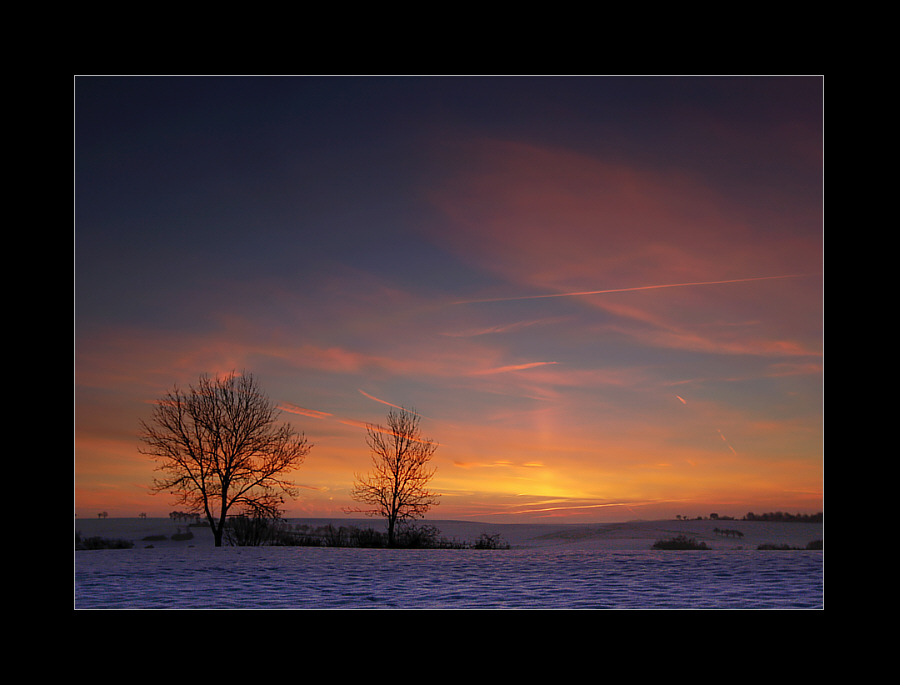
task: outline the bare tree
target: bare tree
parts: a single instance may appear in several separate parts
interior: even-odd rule
[[[367,429],[367,443],[370,447],[373,469],[366,477],[356,476],[355,484],[350,493],[354,500],[370,507],[369,509],[350,509],[372,516],[382,516],[386,518],[388,527],[388,543],[391,547],[396,543],[397,524],[403,521],[422,517],[433,506],[438,504],[438,495],[429,491],[426,487],[436,471],[428,465],[439,444],[421,436],[419,415],[413,411],[402,408],[398,411],[390,410],[387,419],[387,426],[368,424]]]
[[[311,448],[303,433],[296,433],[289,424],[278,424],[280,412],[260,389],[252,375],[231,373],[223,377],[201,376],[198,385],[183,392],[176,387],[159,400],[150,421],[141,421],[143,446],[138,450],[157,461],[162,478],[155,479],[152,489],[155,493],[170,492],[192,512],[208,519],[217,546],[221,546],[227,517],[230,511],[259,517],[276,518],[281,516],[284,496],[297,497],[297,490],[285,475],[301,465]]]

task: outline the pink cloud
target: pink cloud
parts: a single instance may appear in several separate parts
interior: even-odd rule
[[[749,318],[774,319],[785,329],[803,322],[816,336],[821,260],[821,234],[816,231],[818,217],[794,215],[788,209],[761,226],[759,212],[720,192],[709,183],[669,169],[657,171],[613,163],[569,151],[498,141],[481,141],[467,149],[466,165],[431,196],[449,223],[431,237],[469,261],[508,280],[509,289],[465,299],[470,302],[571,296],[585,306],[599,307],[633,322],[652,323],[656,330],[643,333],[634,328],[622,329],[632,335],[646,335],[647,343],[689,349],[795,355],[808,352],[811,340],[792,340],[770,330],[745,340],[710,329],[701,332],[697,312],[727,311],[730,318],[719,322],[724,326]],[[778,221],[795,221],[814,228],[804,236],[774,229]]]
[[[605,283],[628,286],[651,282],[726,279],[735,268],[736,246],[752,244],[754,239],[724,198],[701,182],[670,170],[658,172],[616,164],[568,151],[484,139],[466,150],[466,169],[431,196],[452,222],[455,230],[441,232],[443,241],[468,257],[531,284],[553,286],[583,282],[595,286],[599,274]],[[755,268],[738,276],[752,275],[770,265],[757,263]],[[725,253],[733,258],[727,261],[714,261]],[[641,267],[650,279],[640,278]]]

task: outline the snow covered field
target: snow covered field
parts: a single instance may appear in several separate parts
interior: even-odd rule
[[[650,609],[806,609],[823,607],[823,551],[760,551],[756,540],[802,547],[811,539],[822,539],[821,525],[726,521],[729,528],[746,530],[740,544],[713,531],[725,525],[711,521],[659,521],[601,525],[498,525],[435,521],[445,536],[469,541],[482,532],[498,533],[513,546],[508,550],[394,550],[288,547],[213,547],[209,530],[196,529],[194,540],[140,542],[132,549],[75,552],[74,565],[74,604],[76,609]],[[75,528],[84,536],[127,537],[165,526],[174,533],[174,524],[160,519],[78,520]],[[705,551],[652,551],[652,541],[685,531],[713,548]]]

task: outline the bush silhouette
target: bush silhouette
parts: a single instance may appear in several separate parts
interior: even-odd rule
[[[75,550],[82,550],[120,549],[129,549],[135,546],[130,540],[110,539],[97,536],[85,538],[82,538],[80,533],[76,531],[75,538]]]
[[[652,549],[669,550],[706,550],[710,548],[703,542],[699,542],[682,534],[673,538],[657,541],[653,544]]]

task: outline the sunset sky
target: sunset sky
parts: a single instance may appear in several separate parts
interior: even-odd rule
[[[138,452],[139,422],[175,383],[184,388],[203,374],[250,371],[289,421],[315,445],[295,479],[302,494],[285,512],[291,517],[342,516],[354,475],[370,468],[364,424],[384,422],[390,404],[417,409],[425,435],[439,442],[433,486],[442,500],[427,518],[501,522],[552,521],[591,522],[772,511],[815,512],[823,509],[823,88],[821,77],[212,77],[78,77],[74,79],[74,504],[77,517],[166,515],[175,508],[171,496],[149,494],[155,463]]]

